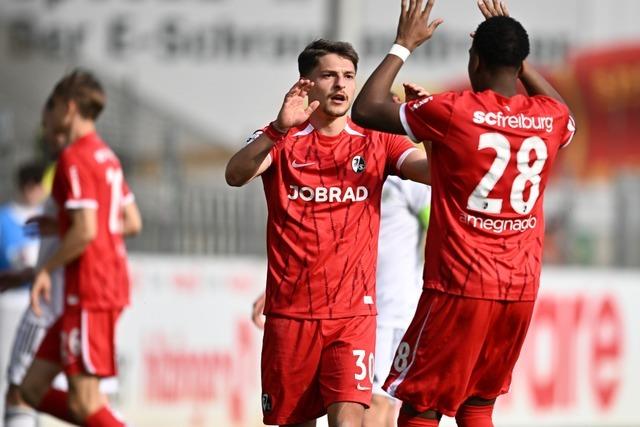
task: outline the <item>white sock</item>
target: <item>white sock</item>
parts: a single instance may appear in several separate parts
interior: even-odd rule
[[[34,410],[30,408],[22,406],[8,406],[5,411],[4,423],[5,427],[38,427],[38,413]]]

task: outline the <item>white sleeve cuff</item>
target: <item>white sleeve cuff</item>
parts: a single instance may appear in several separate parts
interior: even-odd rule
[[[403,103],[400,107],[399,113],[401,122],[404,129],[406,133],[409,137],[412,140],[417,143],[421,142],[416,138],[409,125],[407,120],[406,113],[406,109],[407,103]]]

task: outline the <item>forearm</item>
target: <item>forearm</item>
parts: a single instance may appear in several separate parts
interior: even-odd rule
[[[41,269],[51,272],[73,261],[80,256],[91,242],[92,238],[88,235],[79,227],[74,227],[72,226],[63,238],[58,249],[45,263]]]
[[[0,293],[10,289],[21,286],[25,283],[33,281],[35,275],[35,271],[33,267],[30,267],[19,270],[9,271],[0,273]]]
[[[122,232],[123,236],[128,237],[136,235],[140,233],[142,229],[142,221],[140,213],[136,203],[132,202],[124,207],[123,212]]]
[[[404,129],[396,123],[382,122],[377,118],[389,115],[388,109],[398,109],[397,105],[389,102],[388,98],[391,87],[404,62],[396,55],[388,54],[368,79],[355,101],[352,108],[352,117],[355,122],[361,126],[378,130],[399,134],[405,134]]]
[[[523,63],[520,79],[529,96],[542,95],[548,96],[555,99],[564,104],[567,104],[554,87],[538,72],[525,60]]]
[[[274,141],[264,134],[262,134],[254,141],[247,145],[236,153],[229,161],[226,168],[225,175],[226,182],[232,186],[241,186],[245,184],[258,174],[262,172],[262,168],[269,154],[275,143]]]

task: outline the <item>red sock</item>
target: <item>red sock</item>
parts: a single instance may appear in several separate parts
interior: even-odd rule
[[[39,405],[36,409],[41,412],[44,412],[53,416],[59,419],[75,425],[79,425],[69,410],[68,401],[68,393],[50,388],[42,399]]]
[[[398,419],[398,427],[438,427],[440,421],[436,419],[429,419],[418,416],[412,416],[408,415],[403,411],[401,409]]]
[[[472,405],[462,405],[458,410],[455,417],[458,427],[493,427],[492,418],[493,405],[478,406]]]
[[[124,422],[117,418],[111,411],[108,406],[103,406],[98,410],[85,419],[84,425],[87,427],[125,427]]]

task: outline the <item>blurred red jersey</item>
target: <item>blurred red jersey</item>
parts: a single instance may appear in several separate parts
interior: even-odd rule
[[[93,133],[76,140],[62,151],[57,166],[53,185],[52,194],[60,208],[59,213],[60,232],[63,236],[68,230],[71,224],[70,210],[79,209],[95,209],[97,213],[97,235],[78,258],[65,266],[65,306],[79,306],[86,309],[106,309],[121,308],[129,303],[129,283],[126,250],[121,233],[122,205],[133,201],[133,197],[124,178],[119,159],[97,134]]]
[[[449,92],[420,99],[402,105],[400,115],[404,128],[412,139],[434,141],[431,160],[432,207],[427,239],[424,287],[469,297],[504,300],[530,301],[535,299],[539,283],[544,233],[543,194],[553,164],[559,149],[571,141],[575,128],[567,106],[549,97],[516,95],[508,99],[489,90],[478,93],[467,91],[460,93]]]
[[[404,137],[365,129],[348,120],[346,127],[339,135],[333,137],[321,135],[308,123],[290,130],[285,139],[274,146],[271,152],[272,164],[262,175],[269,216],[267,226],[268,269],[265,313],[304,319],[327,319],[376,314],[375,297],[376,262],[382,185],[388,174],[399,174],[400,166],[406,157],[415,147]]]

